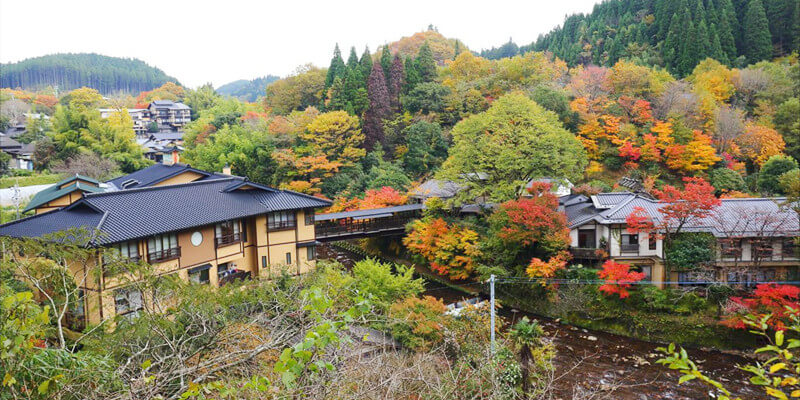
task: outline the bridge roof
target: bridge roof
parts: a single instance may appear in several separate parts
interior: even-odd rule
[[[395,213],[409,211],[421,210],[425,208],[425,204],[411,204],[405,205],[373,209],[350,211],[321,214],[316,214],[315,219],[317,221],[322,221],[335,220],[347,218],[365,219],[366,218],[385,218],[391,216]]]

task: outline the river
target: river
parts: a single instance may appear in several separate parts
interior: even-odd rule
[[[654,362],[660,357],[654,349],[665,345],[608,333],[583,329],[520,311],[507,309],[500,312],[511,322],[525,316],[539,321],[558,352],[555,359],[556,375],[553,391],[556,399],[621,399],[652,400],[656,399],[685,400],[709,399],[709,388],[693,380],[680,386],[677,382],[680,375]],[[761,390],[747,382],[748,374],[736,368],[737,364],[748,363],[748,359],[733,354],[697,349],[686,349],[692,359],[697,362],[701,370],[743,399],[767,399]],[[335,259],[348,267],[364,257],[341,248],[324,245],[319,248],[320,258]],[[427,281],[425,294],[440,298],[446,303],[452,303],[470,296],[435,282]]]

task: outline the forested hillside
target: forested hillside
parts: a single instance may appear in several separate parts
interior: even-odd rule
[[[281,78],[273,75],[266,75],[268,76],[261,77],[251,80],[238,80],[223,85],[216,89],[217,93],[226,96],[231,96],[243,101],[255,101],[258,97],[263,96],[267,85]]]
[[[703,59],[711,57],[725,64],[738,67],[784,55],[800,49],[800,0],[609,0],[596,5],[592,13],[570,15],[559,27],[540,37],[533,43],[518,48],[513,42],[483,52],[482,56],[489,58],[510,57],[520,52],[535,51],[550,51],[570,65],[589,64],[612,66],[622,57],[640,63],[667,67],[672,73],[685,76]]]
[[[169,76],[159,69],[148,65],[140,60],[81,53],[82,54],[56,54],[33,58],[14,63],[0,65],[0,87],[28,89],[40,89],[50,86],[58,86],[59,91],[66,91],[85,86],[94,88],[104,94],[120,91],[134,93],[151,90],[169,81],[178,82],[175,78]]]

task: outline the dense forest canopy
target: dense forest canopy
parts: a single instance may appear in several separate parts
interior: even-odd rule
[[[217,93],[226,96],[231,96],[241,100],[250,102],[255,101],[258,97],[263,96],[266,86],[280,78],[273,75],[269,75],[249,80],[240,79],[223,85],[216,89]]]
[[[683,76],[688,75],[698,63],[709,56],[727,65],[740,67],[763,60],[785,55],[800,49],[800,3],[796,0],[607,0],[595,6],[591,14],[575,14],[567,17],[562,25],[528,45],[519,47],[511,40],[502,46],[483,51],[481,55],[492,60],[532,51],[550,51],[570,65],[589,64],[611,66],[623,58],[650,65],[665,66],[673,73]]]
[[[137,93],[154,89],[169,81],[178,82],[175,78],[166,75],[162,70],[148,65],[141,60],[106,56],[92,53],[83,53],[56,54],[27,59],[19,62],[0,65],[0,87],[38,90],[49,86],[56,87],[62,92],[82,87],[92,87],[104,94],[118,92]]]

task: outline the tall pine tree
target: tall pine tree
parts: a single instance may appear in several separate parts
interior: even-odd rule
[[[420,77],[422,82],[431,82],[435,80],[437,76],[437,66],[432,51],[426,41],[419,49],[416,62]]]
[[[391,66],[392,60],[392,56],[390,51],[388,45],[383,47],[382,52],[380,58],[380,64],[383,69],[384,76],[387,77],[390,75]]]
[[[347,64],[346,64],[348,69],[357,69],[359,64],[359,59],[356,52],[355,47],[351,47],[350,53],[348,59]]]
[[[369,75],[371,71],[373,62],[371,54],[368,47],[366,47],[361,57],[359,62],[361,75],[366,79]]]
[[[394,112],[399,112],[400,108],[400,96],[404,83],[404,66],[399,54],[395,54],[393,59],[389,77],[389,84],[388,88],[390,97],[390,106]]]
[[[370,151],[374,149],[377,144],[383,144],[385,138],[383,125],[384,119],[388,118],[391,114],[390,99],[385,77],[380,63],[374,63],[367,82],[367,88],[369,105],[364,115],[363,124],[363,131],[365,135],[364,148]]]
[[[763,60],[771,58],[772,54],[772,42],[769,25],[763,5],[761,0],[750,0],[745,13],[743,27],[744,25],[743,39],[744,53],[749,63],[754,63]]]
[[[330,87],[333,83],[336,78],[344,79],[346,72],[346,66],[342,58],[338,43],[337,43],[334,50],[334,55],[331,61],[327,74],[325,84],[326,89]]]

